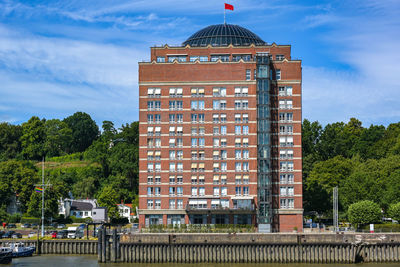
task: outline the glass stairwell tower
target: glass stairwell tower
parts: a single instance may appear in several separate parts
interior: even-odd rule
[[[271,148],[271,123],[270,100],[270,76],[269,57],[268,53],[257,53],[256,58],[257,70],[256,74],[257,90],[257,134],[258,138],[257,149],[258,153],[257,157],[258,169],[257,176],[258,174],[258,203],[257,220],[260,232],[271,232],[272,216],[272,189]]]

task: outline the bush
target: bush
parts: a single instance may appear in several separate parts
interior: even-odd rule
[[[22,215],[20,214],[13,214],[9,216],[8,219],[8,223],[19,223],[21,220]]]
[[[111,218],[111,222],[112,224],[125,225],[129,223],[129,222],[128,218],[122,217],[124,218]]]
[[[395,220],[400,221],[400,202],[395,204],[390,205],[388,213],[391,218]]]
[[[74,216],[70,216],[69,219],[71,219],[73,223],[85,223],[92,222],[92,219],[90,218],[77,218]]]
[[[22,217],[20,221],[22,225],[23,224],[27,223],[31,224],[34,223],[39,224],[41,220],[40,218],[32,217]]]
[[[389,223],[385,224],[375,224],[374,227],[374,231],[377,232],[400,232],[400,224],[396,224]],[[363,230],[369,231],[369,225],[365,225],[363,228]]]
[[[368,200],[364,200],[366,201],[361,201],[353,204],[349,206],[348,213],[348,218],[350,222],[353,226],[358,227],[359,225],[363,225],[368,224],[380,222],[382,217],[381,210],[378,204]]]

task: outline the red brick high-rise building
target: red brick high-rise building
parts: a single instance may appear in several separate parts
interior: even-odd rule
[[[237,25],[222,24],[207,27],[195,33],[180,46],[151,47],[151,61],[139,63],[140,152],[139,175],[139,222],[141,227],[158,224],[255,224],[261,232],[302,230],[302,203],[301,94],[302,72],[300,60],[291,60],[291,45],[268,44],[252,32]]]

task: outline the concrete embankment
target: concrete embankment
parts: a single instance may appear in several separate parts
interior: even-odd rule
[[[98,244],[97,240],[39,240],[41,241],[33,240],[28,240],[15,239],[11,240],[0,240],[0,246],[6,245],[6,243],[15,242],[21,242],[25,244],[25,246],[36,246],[36,254],[90,254],[97,255],[97,250]]]
[[[312,263],[352,263],[361,261],[370,262],[393,262],[400,261],[400,234],[259,234],[255,234],[148,234],[126,235],[121,236],[121,241],[119,245],[119,261],[126,262],[140,262],[144,263],[157,262],[174,262],[185,263],[208,262],[235,263],[239,262],[260,263],[264,262],[287,263],[293,262]]]
[[[161,263],[165,262],[188,263],[208,262],[225,263],[290,263],[294,262],[305,263],[351,263],[363,261],[368,262],[400,262],[400,234],[266,234],[158,234],[135,234],[117,235],[115,231],[108,235],[100,230],[99,240],[44,240],[40,241],[32,240],[0,240],[0,245],[14,241],[36,246],[38,254],[88,254],[97,255],[100,262],[110,262]]]

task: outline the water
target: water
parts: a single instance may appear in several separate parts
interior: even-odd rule
[[[24,258],[13,259],[11,266],[25,267],[41,267],[45,266],[52,267],[76,267],[80,266],[85,267],[125,267],[129,266],[148,267],[211,267],[215,266],[220,267],[306,267],[310,266],[315,267],[323,266],[330,267],[376,267],[380,266],[385,267],[400,267],[400,263],[394,263],[362,264],[294,264],[296,263],[288,264],[261,264],[263,263],[255,264],[214,264],[210,263],[190,264],[180,264],[170,263],[158,264],[154,263],[150,264],[124,263],[115,263],[99,264],[97,261],[97,257],[93,256],[72,256],[50,255],[45,255],[41,256],[37,256]]]

